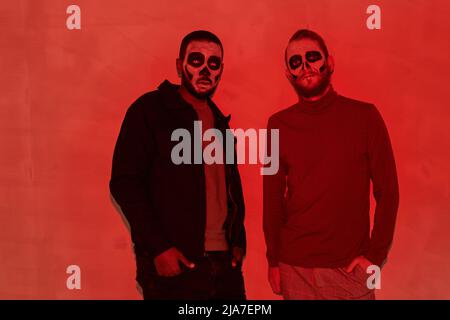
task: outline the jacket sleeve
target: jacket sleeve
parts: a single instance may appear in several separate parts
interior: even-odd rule
[[[118,137],[113,156],[111,180],[109,185],[111,193],[117,203],[130,224],[132,239],[136,247],[144,250],[144,253],[154,257],[171,247],[161,230],[160,224],[152,211],[152,206],[150,201],[148,183],[148,177],[151,165],[154,146],[153,138],[142,108],[143,101],[140,98],[131,105],[126,114]]]
[[[395,162],[392,147],[386,126],[380,114],[374,105],[370,110],[368,122],[367,153],[369,161],[370,172],[373,188],[373,193],[376,203],[373,228],[372,230],[369,250],[366,255],[367,259],[380,267],[384,264],[393,239],[396,219],[399,202],[399,189]]]
[[[286,190],[286,170],[280,159],[279,170],[273,175],[264,175],[263,180],[263,229],[267,248],[266,255],[270,267],[278,266],[278,256],[279,246],[280,230],[283,222],[284,212],[284,197]],[[271,117],[268,122],[267,139],[266,150],[271,150],[270,130],[276,128]],[[272,157],[279,155],[271,155]]]

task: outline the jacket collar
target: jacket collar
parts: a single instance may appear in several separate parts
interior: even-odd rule
[[[173,84],[167,80],[164,80],[158,87],[158,91],[161,93],[165,106],[170,109],[181,109],[190,108],[194,110],[192,106],[182,98],[181,94],[178,91],[180,85]],[[231,115],[225,116],[223,114],[220,110],[210,98],[207,98],[207,102],[212,111],[215,118],[220,121],[224,121],[228,123],[231,119]]]

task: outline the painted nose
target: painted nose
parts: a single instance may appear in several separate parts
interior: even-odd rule
[[[311,68],[308,62],[306,61],[305,61],[302,66],[302,70],[304,70],[306,68],[307,69],[311,69]]]
[[[200,75],[205,76],[210,76],[211,74],[208,68],[206,67],[204,68],[200,71]]]

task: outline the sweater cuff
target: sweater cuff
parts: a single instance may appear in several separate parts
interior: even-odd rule
[[[377,266],[381,269],[384,264],[385,264],[386,260],[386,256],[383,254],[384,255],[377,254],[372,251],[370,251],[366,254],[365,255],[366,259],[370,261],[373,264]]]

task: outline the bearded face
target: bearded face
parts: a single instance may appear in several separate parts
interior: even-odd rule
[[[287,75],[291,83],[294,87],[299,95],[303,97],[308,98],[319,96],[326,90],[331,80],[332,68],[329,64],[322,49],[317,42],[311,39],[303,39],[299,40],[295,40],[289,43],[286,52]]]
[[[186,53],[180,67],[179,67],[182,79],[182,83],[193,96],[202,99],[212,96],[220,80],[223,68],[221,47],[216,43],[205,41],[191,41],[186,48]]]

